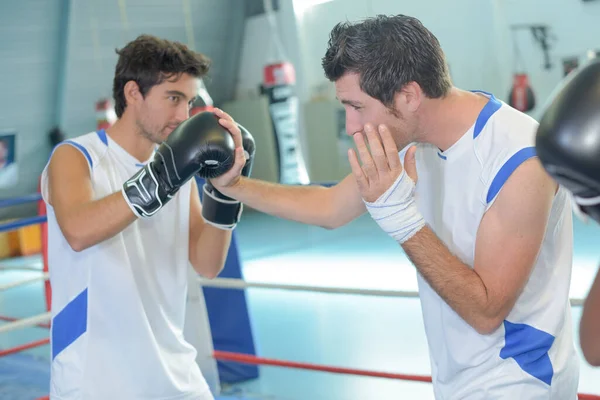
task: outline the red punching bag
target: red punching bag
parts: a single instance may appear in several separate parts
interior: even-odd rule
[[[110,128],[114,123],[117,119],[115,111],[113,104],[111,100],[106,98],[102,98],[97,101],[95,106],[97,119],[97,130],[106,129]]]
[[[203,81],[200,81],[200,85],[198,94],[196,98],[192,104],[190,111],[190,117],[202,112],[209,111],[214,111],[213,99],[208,92],[206,87]]]
[[[532,89],[530,86],[527,74],[515,74],[513,78],[513,85],[510,92],[509,99],[509,105],[518,110],[524,112],[532,110],[535,106],[535,97]]]

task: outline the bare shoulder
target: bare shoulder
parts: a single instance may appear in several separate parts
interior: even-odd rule
[[[68,144],[61,144],[54,150],[49,163],[49,170],[55,170],[64,168],[70,166],[77,170],[80,167],[88,171],[88,162],[82,152],[73,146]]]
[[[547,221],[558,186],[556,182],[548,175],[537,157],[532,157],[517,167],[507,179],[494,202],[487,213],[488,217],[483,220],[492,220],[504,226],[520,227],[520,229],[528,229],[543,230]]]
[[[61,200],[66,197],[62,193],[67,192],[76,196],[76,193],[83,191],[87,193],[90,183],[90,174],[88,161],[82,152],[73,146],[68,144],[62,144],[56,148],[51,156],[48,166],[49,200],[51,205],[55,205],[54,203]]]
[[[499,193],[498,202],[503,203],[508,200],[520,198],[524,201],[531,199],[535,201],[535,199],[552,197],[556,192],[558,185],[546,171],[537,157],[532,157],[521,164],[507,179],[501,192]]]

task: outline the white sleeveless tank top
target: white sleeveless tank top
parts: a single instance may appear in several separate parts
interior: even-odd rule
[[[191,182],[187,183],[161,211],[149,219],[139,219],[112,238],[80,252],[73,251],[61,232],[52,207],[48,202],[47,165],[42,174],[42,195],[47,204],[48,228],[48,257],[50,278],[52,287],[51,372],[50,399],[196,400],[213,398],[196,362],[196,349],[184,340],[184,327],[189,261],[188,253]],[[121,185],[143,166],[101,130],[64,141],[59,145],[71,145],[80,150],[88,161],[95,199],[99,199],[121,190]]]
[[[437,399],[546,399],[575,400],[579,374],[578,359],[574,346],[569,299],[573,244],[571,203],[567,192],[561,187],[555,196],[541,250],[530,277],[512,310],[500,327],[490,335],[480,335],[446,304],[419,274],[418,281],[425,327],[429,345],[434,389]],[[428,224],[453,254],[473,268],[477,230],[485,212],[491,207],[509,176],[522,163],[535,155],[535,134],[538,122],[482,91],[490,99],[470,131],[444,153],[430,145],[419,145],[416,156],[418,176],[416,195],[418,206]]]

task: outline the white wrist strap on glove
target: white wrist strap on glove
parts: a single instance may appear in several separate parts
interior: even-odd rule
[[[202,215],[206,223],[223,230],[234,230],[241,217],[243,210],[243,204],[236,200],[230,199],[224,199],[213,194],[212,190],[216,190],[212,185],[204,184],[203,186]]]
[[[375,202],[364,202],[373,219],[377,222],[381,229],[401,244],[412,237],[416,233],[426,225],[424,219],[418,210],[413,197],[415,185],[411,178],[403,170],[400,175],[387,191],[380,196]]]

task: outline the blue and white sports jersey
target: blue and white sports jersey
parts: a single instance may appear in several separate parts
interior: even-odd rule
[[[73,251],[60,230],[52,206],[48,204],[47,165],[42,174],[42,194],[47,204],[48,226],[48,257],[50,278],[52,286],[51,371],[50,399],[55,400],[107,399],[140,400],[209,400],[213,397],[196,361],[196,349],[185,341],[183,332],[185,316],[189,261],[188,253],[191,182],[183,186],[172,200],[152,218],[138,219],[115,236],[80,252]],[[88,161],[95,201],[121,190],[122,184],[144,166],[102,131],[97,131],[63,142],[60,146],[71,145],[80,150]]]
[[[429,345],[434,389],[437,399],[489,400],[496,399],[541,399],[576,400],[579,374],[579,362],[574,345],[569,297],[573,251],[572,212],[569,194],[561,187],[555,195],[542,247],[530,277],[512,310],[498,330],[488,335],[481,335],[467,323],[418,275],[419,289],[426,332]],[[446,151],[441,152],[435,146],[419,144],[416,156],[418,177],[416,196],[418,206],[426,221],[451,252],[473,268],[477,231],[485,212],[491,207],[509,176],[525,161],[535,156],[535,133],[538,125],[535,120],[498,100],[491,94],[481,92],[490,99],[471,129]]]

